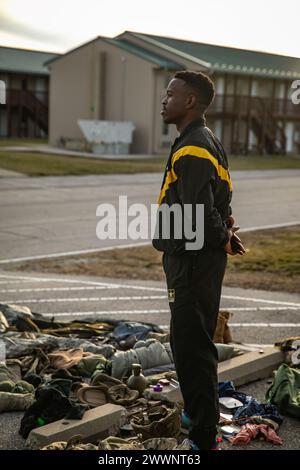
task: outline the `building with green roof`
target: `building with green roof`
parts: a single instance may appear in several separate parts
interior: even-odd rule
[[[55,54],[46,52],[6,47],[0,47],[0,79],[5,85],[5,104],[0,104],[0,137],[43,137],[47,136],[48,130],[48,103],[49,71],[45,62],[58,56]]]
[[[216,96],[206,115],[209,126],[221,140],[229,153],[298,153],[300,149],[300,105],[293,104],[292,95],[295,91],[292,87],[293,82],[300,79],[300,58],[289,57],[258,51],[246,50],[127,31],[114,38],[98,37],[89,42],[58,57],[53,57],[47,61],[51,76],[50,103],[50,142],[56,146],[68,140],[79,140],[83,138],[78,125],[78,119],[118,121],[132,121],[136,128],[131,149],[132,153],[163,153],[176,136],[176,128],[163,124],[160,117],[161,101],[167,84],[175,71],[186,69],[204,71],[215,81]]]

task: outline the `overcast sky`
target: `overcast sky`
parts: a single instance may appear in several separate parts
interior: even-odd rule
[[[0,45],[58,52],[64,52],[99,35],[112,37],[126,30],[157,34],[202,42],[271,52],[300,57],[299,23],[300,15],[300,0],[294,0],[147,0],[0,0]]]

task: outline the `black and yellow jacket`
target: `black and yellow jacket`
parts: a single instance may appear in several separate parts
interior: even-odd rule
[[[206,126],[204,117],[187,126],[172,146],[166,168],[158,201],[159,206],[163,204],[172,205],[177,202],[182,206],[186,204],[204,204],[204,247],[220,248],[224,246],[228,240],[226,221],[231,214],[230,204],[232,193],[232,184],[229,173],[227,156],[220,142]],[[164,239],[157,234],[152,243],[157,250],[172,254],[185,253],[185,239]]]

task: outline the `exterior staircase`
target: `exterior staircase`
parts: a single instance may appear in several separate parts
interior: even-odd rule
[[[8,101],[11,106],[21,107],[24,113],[26,113],[47,135],[48,131],[48,105],[39,99],[32,91],[28,90],[9,90],[8,95]]]
[[[259,142],[258,146],[261,154],[285,154],[286,150],[286,136],[284,130],[274,117],[265,100],[259,97],[252,97],[251,102],[252,102],[251,117],[251,127]]]

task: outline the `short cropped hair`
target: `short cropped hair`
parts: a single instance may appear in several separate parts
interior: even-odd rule
[[[188,71],[180,71],[175,73],[174,78],[181,79],[195,91],[196,91],[200,99],[200,104],[206,108],[210,105],[214,98],[215,94],[215,89],[214,84],[210,78],[202,72]]]

